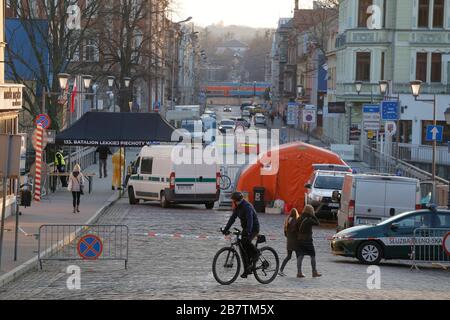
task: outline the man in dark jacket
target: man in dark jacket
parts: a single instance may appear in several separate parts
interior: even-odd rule
[[[107,177],[107,163],[108,155],[110,155],[112,154],[110,150],[107,146],[101,146],[97,148],[96,152],[100,153],[99,154],[99,178],[102,178],[102,176]]]
[[[228,234],[229,230],[236,220],[236,217],[240,219],[242,230],[242,243],[244,251],[244,268],[245,270],[241,277],[245,278],[252,273],[252,265],[258,258],[259,252],[252,242],[252,240],[256,238],[259,233],[260,227],[256,212],[252,205],[244,199],[242,193],[238,192],[233,193],[231,198],[234,205],[233,213],[226,226],[222,231],[224,234]]]

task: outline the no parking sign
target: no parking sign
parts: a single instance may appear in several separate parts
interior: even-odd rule
[[[46,114],[39,114],[36,118],[35,122],[36,126],[41,125],[43,129],[47,129],[49,128],[51,124],[51,120],[49,116]]]
[[[98,236],[94,235],[86,235],[82,237],[81,237],[78,243],[77,249],[80,257],[86,260],[96,260],[101,256],[103,249],[103,245],[101,240]]]
[[[450,256],[450,232],[448,233],[444,236],[443,243],[443,247],[446,253]]]

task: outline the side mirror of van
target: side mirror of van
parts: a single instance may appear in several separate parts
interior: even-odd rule
[[[338,191],[333,191],[332,196],[332,202],[339,203],[341,202],[341,193]]]
[[[399,228],[399,224],[397,223],[393,223],[390,228],[391,228],[392,231],[397,231]]]
[[[307,189],[311,189],[312,187],[312,185],[310,184],[306,184],[303,186]]]

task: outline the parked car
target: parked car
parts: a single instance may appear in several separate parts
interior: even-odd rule
[[[311,204],[316,210],[320,208],[317,214],[319,218],[335,219],[339,208],[339,203],[332,201],[332,195],[334,191],[342,191],[345,175],[349,174],[348,172],[330,171],[316,170],[311,176],[305,186],[307,190],[305,197],[305,204]]]
[[[255,116],[255,124],[258,125],[266,125],[267,123],[266,118],[263,114],[259,113],[258,112]]]
[[[197,146],[193,147],[190,144],[186,146],[147,146],[142,148],[137,159],[128,183],[128,187],[129,203],[133,205],[138,204],[140,200],[147,201],[155,200],[160,201],[161,207],[165,208],[172,204],[178,203],[185,204],[205,204],[207,209],[212,209],[220,194],[220,172],[219,167],[216,163],[210,164],[191,164],[179,163],[173,159],[172,155],[175,148],[202,148],[202,146]],[[181,152],[179,149],[174,152]]]
[[[356,258],[362,263],[374,265],[379,264],[382,259],[400,259],[409,260],[412,252],[412,244],[414,240],[414,231],[418,228],[441,228],[450,230],[450,211],[446,210],[440,210],[431,209],[427,210],[420,210],[407,212],[393,217],[382,222],[374,226],[359,226],[350,228],[342,231],[333,236],[331,243],[332,254],[342,256]],[[445,257],[444,249],[441,241],[431,241],[430,245],[422,251],[435,257]]]
[[[350,174],[345,176],[342,191],[340,198],[340,208],[337,215],[338,219],[338,230],[340,230],[359,225],[370,224],[374,225],[393,216],[421,208],[420,199],[420,182],[416,179],[403,177],[383,175]]]
[[[231,131],[234,131],[236,127],[235,124],[235,122],[231,119],[223,119],[219,124],[219,128],[218,128],[221,133],[224,134]]]
[[[246,109],[242,111],[242,117],[245,117],[250,118],[251,116],[251,114],[249,110],[247,109]]]

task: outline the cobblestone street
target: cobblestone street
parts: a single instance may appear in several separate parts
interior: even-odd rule
[[[315,230],[315,240],[319,271],[323,273],[323,278],[312,279],[308,257],[304,261],[306,279],[295,279],[296,272],[295,261],[290,262],[285,272],[288,276],[283,278],[279,277],[270,285],[260,285],[252,276],[245,280],[239,278],[232,286],[221,286],[214,280],[211,269],[213,257],[217,250],[227,244],[226,240],[202,239],[191,239],[144,236],[150,232],[169,234],[179,233],[189,235],[220,236],[217,230],[226,223],[231,212],[207,211],[201,207],[189,206],[181,206],[169,209],[162,209],[156,204],[147,203],[135,206],[128,205],[127,199],[122,199],[119,203],[108,209],[100,219],[98,224],[124,224],[130,227],[130,246],[128,271],[124,269],[122,262],[99,261],[95,262],[45,262],[43,270],[32,271],[16,281],[0,289],[0,299],[284,299],[450,299],[450,272],[434,269],[423,269],[419,271],[410,271],[409,266],[404,263],[386,263],[381,266],[381,290],[368,290],[366,284],[368,275],[366,266],[360,264],[355,260],[331,256],[328,238],[334,234],[334,228],[321,227]],[[285,255],[285,243],[282,227],[284,217],[260,214],[261,232],[274,238],[266,243],[278,251],[281,261]],[[65,269],[72,264],[78,264],[81,268],[81,290],[67,290],[66,283],[69,276]]]

